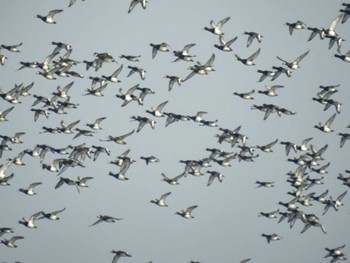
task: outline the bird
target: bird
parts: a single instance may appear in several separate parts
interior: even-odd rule
[[[340,142],[340,148],[342,148],[347,140],[350,140],[350,134],[348,133],[339,133],[337,134],[341,137]]]
[[[193,66],[188,68],[192,72],[182,81],[186,81],[192,77],[196,74],[203,75],[205,75],[212,71],[214,71],[213,65],[212,65],[215,59],[215,54],[212,54],[211,56],[205,64],[202,65],[199,61],[198,63]]]
[[[112,263],[114,263],[118,261],[120,257],[132,257],[131,255],[124,251],[118,250],[119,251],[113,250],[112,249],[111,253],[115,254],[113,258]]]
[[[150,202],[155,204],[161,207],[165,207],[169,206],[167,205],[165,200],[171,193],[172,192],[169,192],[162,194],[159,199],[155,199],[150,201]]]
[[[3,44],[2,43],[1,48],[3,48],[11,52],[15,52],[18,53],[21,51],[17,48],[23,45],[23,44],[21,41],[19,44],[7,45]]]
[[[170,92],[172,89],[175,83],[179,86],[181,86],[182,81],[183,81],[180,77],[171,75],[167,75],[164,77],[169,79],[168,91]]]
[[[278,96],[278,93],[277,95],[276,90],[280,88],[284,88],[284,86],[282,85],[273,85],[271,86],[265,86],[265,90],[258,90],[258,93],[266,95],[272,97]]]
[[[146,162],[146,166],[147,165],[151,163],[155,163],[159,162],[159,159],[157,157],[153,156],[146,156],[148,157],[144,156],[141,156],[140,159],[142,159]]]
[[[10,233],[14,233],[13,228],[7,227],[0,227],[0,237],[4,235],[5,234]]]
[[[132,121],[138,121],[139,123],[137,128],[136,133],[140,132],[143,127],[147,124],[149,124],[152,129],[156,128],[155,127],[156,122],[155,121],[151,119],[146,117],[137,116],[133,116],[131,117]]]
[[[132,75],[136,72],[137,72],[142,80],[146,80],[145,79],[146,70],[145,70],[142,68],[135,66],[128,66],[128,67],[130,70],[129,74],[126,76],[128,77]]]
[[[344,61],[344,62],[348,62],[349,64],[350,60],[350,50],[346,53],[342,53],[338,48],[338,53],[340,54],[335,54],[334,56]]]
[[[118,79],[118,77],[123,68],[123,64],[121,64],[110,76],[102,75],[102,79],[103,77],[104,79],[109,81],[113,83],[118,83],[122,81]]]
[[[255,38],[260,44],[262,41],[263,36],[261,34],[254,32],[245,32],[242,34],[248,35],[248,37],[246,47],[249,47]]]
[[[41,211],[39,212],[38,212],[30,216],[29,219],[25,219],[23,216],[22,221],[19,221],[19,223],[27,227],[28,228],[37,228],[37,225],[36,227],[35,222],[42,213]]]
[[[185,61],[189,61],[193,62],[193,60],[192,58],[196,56],[194,56],[189,54],[189,49],[196,45],[195,43],[191,43],[193,44],[188,44],[184,46],[182,50],[177,50],[173,51],[173,53],[177,58],[172,62],[177,62],[181,60]]]
[[[77,1],[75,0],[69,0],[69,4],[68,7],[70,7]],[[81,0],[84,1],[86,0]]]
[[[128,14],[132,12],[136,5],[139,4],[141,5],[143,9],[146,9],[146,5],[148,1],[146,0],[132,0],[129,7],[128,12]],[[116,261],[112,262],[114,263]]]
[[[232,48],[230,47],[233,43],[234,42],[236,41],[238,37],[237,36],[230,40],[226,42],[221,34],[219,37],[219,44],[215,44],[214,47],[219,48],[217,49],[221,50],[225,52],[229,52],[232,51]]]
[[[233,92],[233,96],[234,95],[241,97],[243,99],[249,100],[253,100],[254,99],[252,95],[252,93],[253,95],[255,91],[254,89],[248,92],[241,93],[237,92]]]
[[[270,148],[273,146],[278,142],[278,139],[277,139],[272,142],[265,145],[258,145],[255,147],[261,150],[261,151],[269,153],[274,151]]]
[[[197,205],[192,206],[189,207],[185,210],[183,210],[176,212],[176,214],[182,216],[184,218],[188,219],[192,219],[195,217],[192,215],[192,211],[199,206]]]
[[[150,45],[152,48],[152,58],[153,60],[156,56],[158,51],[163,52],[168,52],[170,51],[170,47],[167,43],[163,42],[159,44],[156,44],[150,43]]]
[[[14,106],[11,107],[3,111],[0,111],[0,122],[4,122],[9,120],[5,117],[14,109]]]
[[[43,211],[41,211],[41,217],[37,218],[39,219],[43,219],[45,218],[51,220],[58,220],[60,219],[57,215],[62,212],[66,210],[65,209],[64,207],[63,209],[51,212],[46,213]]]
[[[271,219],[277,218],[277,215],[280,210],[278,208],[277,210],[270,212],[260,212],[259,214],[260,218],[261,216],[264,217]]]
[[[329,27],[327,28],[321,28],[321,39],[332,37],[338,36],[337,35],[336,31],[335,33],[335,28],[337,25],[339,21],[341,21],[343,14],[341,14],[339,15],[333,19]]]
[[[41,19],[44,22],[50,24],[56,24],[56,21],[54,20],[54,16],[59,13],[63,12],[63,10],[61,9],[53,9],[55,10],[50,10],[48,14],[46,16],[38,15],[37,14],[37,18]]]
[[[277,234],[273,233],[275,234],[266,234],[262,233],[264,234],[260,235],[266,238],[268,243],[272,242],[270,241],[275,241],[283,239],[282,237]]]
[[[13,248],[17,248],[17,245],[14,243],[18,240],[23,239],[25,238],[22,236],[14,236],[9,239],[4,239],[0,240],[0,244],[1,243],[8,247]]]
[[[146,110],[146,112],[156,117],[162,117],[164,116],[164,112],[163,114],[162,110],[164,107],[168,102],[169,101],[164,101],[155,108],[151,108],[151,110]]]
[[[135,91],[139,86],[139,84],[138,84],[128,89],[126,93],[123,92],[122,88],[119,89],[120,94],[116,94],[116,97],[123,100],[123,104],[120,106],[124,107],[130,103],[132,101],[137,101],[140,105],[141,103],[140,98],[133,94]]]
[[[118,144],[126,145],[126,141],[124,139],[129,136],[133,134],[134,132],[134,130],[132,130],[132,131],[123,135],[117,136],[115,136],[109,135],[106,140],[101,140],[100,138],[100,141],[112,141]]]
[[[210,186],[216,177],[219,181],[220,182],[222,182],[224,177],[225,176],[221,173],[216,171],[208,171],[206,172],[210,174],[207,184],[207,186]]]
[[[277,60],[278,59],[284,62],[283,64],[287,66],[288,68],[292,69],[296,69],[300,68],[300,65],[299,64],[301,60],[305,58],[305,56],[311,51],[309,50],[307,51],[301,55],[297,57],[297,58],[290,62],[285,61],[287,60],[281,59],[281,58],[277,56]]]
[[[265,187],[268,188],[274,187],[274,183],[276,182],[273,181],[256,181],[255,183],[259,185],[255,188]]]
[[[178,180],[182,178],[185,175],[182,173],[179,175],[173,178],[169,178],[163,173],[160,174],[163,176],[162,181],[164,181],[171,185],[179,185],[179,184]]]
[[[294,30],[297,29],[295,30],[300,30],[305,28],[306,27],[307,27],[305,23],[299,20],[293,23],[286,22],[286,26],[287,25],[289,30],[289,34],[292,35]]]
[[[34,190],[35,187],[42,184],[41,182],[33,182],[35,183],[31,183],[28,188],[24,189],[25,188],[20,188],[19,191],[29,196],[33,196],[37,194]]]
[[[210,22],[210,26],[212,27],[204,27],[204,30],[208,31],[216,35],[222,35],[225,33],[222,30],[222,26],[231,19],[229,18],[231,17],[227,17],[220,20],[216,25],[215,23],[212,19]]]
[[[333,129],[329,126],[331,126],[336,116],[336,113],[334,113],[323,125],[320,121],[319,124],[314,126],[314,127],[323,132],[328,133],[333,132]]]
[[[94,130],[100,130],[102,129],[100,125],[101,122],[107,118],[105,117],[99,117],[101,118],[97,118],[93,123],[86,123],[85,125]]]
[[[113,223],[117,221],[122,220],[122,218],[118,218],[107,215],[101,214],[102,215],[98,215],[97,218],[99,218],[98,220],[91,225],[89,226],[93,226],[102,222]]]
[[[248,66],[252,66],[255,65],[254,60],[259,54],[260,52],[260,47],[258,50],[253,53],[253,54],[248,57],[249,58],[244,59],[240,57],[236,54],[235,53],[235,57],[237,58],[237,60]]]

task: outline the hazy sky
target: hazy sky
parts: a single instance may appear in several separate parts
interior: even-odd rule
[[[322,216],[325,205],[313,200],[310,208],[298,203],[300,210],[318,216],[328,234],[313,226],[301,235],[304,224],[299,219],[291,230],[287,222],[257,216],[261,212],[286,211],[278,202],[288,202],[294,198],[286,193],[293,190],[286,174],[299,166],[286,159],[301,156],[302,152],[292,153],[287,157],[281,141],[290,141],[300,145],[305,138],[313,137],[310,143],[318,149],[327,144],[328,148],[319,162],[320,167],[330,162],[326,176],[308,170],[310,178],[324,177],[322,185],[317,185],[303,192],[318,195],[329,189],[328,198],[335,198],[348,189],[336,176],[348,169],[350,141],[340,148],[340,133],[349,133],[350,115],[349,64],[335,57],[336,45],[328,50],[329,39],[321,40],[317,35],[312,41],[308,41],[311,30],[295,30],[291,36],[285,23],[300,20],[310,27],[327,28],[340,11],[342,1],[313,0],[305,1],[184,1],[150,0],[145,11],[139,4],[128,15],[129,0],[78,1],[68,9],[68,0],[52,1],[33,1],[5,0],[0,3],[1,31],[1,44],[10,45],[23,42],[19,54],[0,49],[7,58],[4,66],[0,66],[0,88],[5,92],[22,83],[25,87],[34,81],[31,96],[18,98],[21,102],[7,116],[9,121],[0,123],[0,135],[12,136],[17,132],[26,132],[22,137],[23,144],[9,144],[13,151],[4,151],[0,160],[1,164],[38,144],[46,144],[58,148],[85,143],[87,147],[102,146],[110,148],[111,156],[101,153],[96,161],[86,158],[83,167],[68,168],[61,176],[75,180],[79,177],[92,176],[87,188],[80,188],[80,195],[74,186],[64,185],[55,190],[59,176],[43,169],[39,159],[27,155],[23,156],[24,166],[11,165],[5,175],[15,174],[9,186],[0,186],[1,209],[0,227],[12,227],[15,233],[3,235],[0,239],[18,235],[26,239],[16,241],[18,248],[9,248],[0,244],[0,262],[36,263],[41,262],[112,262],[112,250],[123,250],[131,254],[131,258],[120,258],[120,262],[151,262],[173,263],[199,261],[204,263],[217,262],[239,262],[248,257],[253,262],[327,262],[325,247],[334,247],[345,244],[344,253],[349,255],[350,194],[343,198],[344,205],[337,211],[331,208]],[[184,164],[179,160],[199,160],[210,155],[206,148],[217,148],[227,152],[239,153],[240,149],[225,142],[219,144],[215,135],[222,133],[219,128],[233,129],[239,126],[246,137],[248,146],[264,145],[278,139],[271,154],[255,149],[259,157],[250,162],[231,160],[231,167],[223,167],[213,162],[211,168],[202,168],[203,176],[197,177],[190,175],[179,180],[180,185],[173,186],[161,181],[163,173],[172,178],[184,172]],[[57,80],[48,80],[38,74],[39,69],[19,69],[20,62],[43,61],[55,48],[51,41],[69,43],[73,48],[70,58],[79,61],[95,59],[94,53],[109,52],[118,63],[106,63],[96,72],[80,63],[70,69],[83,74],[83,78],[57,76]],[[74,81],[69,93],[72,102],[80,105],[75,109],[66,109],[68,114],[60,115],[51,112],[48,120],[41,115],[35,123],[32,108],[40,108],[42,103],[32,107],[36,95],[51,97],[57,86],[64,86]],[[195,60],[204,63],[215,53],[214,71],[204,76],[196,75],[169,92],[167,75],[175,75],[185,79],[195,62],[174,61],[173,50],[180,50],[191,42],[197,44],[189,50]],[[331,98],[342,103],[341,113],[337,114],[332,126],[334,132],[326,134],[313,127],[320,122],[324,123],[335,111],[334,106],[325,111],[323,106],[312,99],[320,90],[318,86],[340,85]],[[169,101],[163,111],[192,116],[199,111],[205,111],[204,120],[217,121],[218,127],[207,127],[193,121],[177,122],[165,128],[165,118],[157,118],[145,112],[165,101]],[[43,127],[59,127],[62,119],[67,124],[80,120],[76,127],[82,129],[99,117],[107,117],[101,124],[102,128],[91,137],[81,136],[75,139],[73,134],[41,134]],[[293,71],[291,78],[282,75],[273,82],[268,78],[262,82],[258,82],[261,75],[256,70],[271,70],[272,66],[282,66],[276,55],[290,62],[309,49],[309,53],[300,63],[301,68]],[[83,96],[91,85],[91,78],[113,73],[122,64],[121,83],[108,83],[103,97]],[[121,87],[124,91],[137,84],[153,89],[156,93],[146,96],[143,107],[135,102],[121,108],[122,101],[115,96]],[[203,29],[212,19],[215,23],[226,17],[232,17],[223,27],[225,41],[238,37],[232,45],[233,52],[223,52],[213,47],[220,42],[217,36]],[[137,128],[138,123],[130,120],[133,115],[147,117],[157,121],[153,131],[147,124],[141,131],[126,138],[126,146],[104,141],[109,135],[115,136],[125,134]],[[129,181],[121,181],[109,176],[109,172],[118,173],[119,167],[108,163],[129,148],[129,157],[136,160],[126,173]],[[37,229],[29,229],[17,222],[23,217],[27,218],[38,211],[51,212],[64,208],[59,221],[36,220]],[[291,116],[272,113],[267,120],[263,120],[264,113],[250,108],[253,104],[260,105],[264,103],[274,104],[297,113]],[[341,51],[345,53],[350,49],[349,21],[337,24],[336,31],[344,40]],[[284,85],[276,98],[256,93],[267,85]],[[150,43],[157,44],[167,42],[173,49],[167,53],[159,52],[153,60]],[[235,54],[246,59],[259,48],[261,52],[255,60],[256,66],[246,66],[235,59]],[[53,17],[58,24],[45,24],[36,15],[45,15],[52,9],[64,9]],[[113,223],[101,223],[89,228],[101,213],[124,219]],[[255,41],[247,48],[245,31],[253,31],[264,35],[262,43]],[[27,196],[17,190],[34,182],[43,182],[36,189],[37,196]],[[207,188],[208,176],[207,170],[221,172],[225,176],[222,183],[216,180]],[[174,213],[193,205],[199,205],[193,212],[194,219],[185,219]],[[136,73],[127,78],[129,65],[146,69],[146,77],[143,82]],[[159,207],[149,202],[167,192],[172,192],[167,198],[168,207]],[[244,100],[232,92],[247,92],[255,89],[254,100]],[[139,157],[153,155],[161,159],[158,163],[146,165]],[[268,243],[262,235],[276,233],[284,238],[279,241]],[[256,188],[255,181],[274,181],[275,188]],[[49,152],[42,163],[49,164],[55,159],[68,157]],[[141,55],[139,62],[132,62],[118,57],[122,55]],[[0,112],[14,105],[0,99]]]

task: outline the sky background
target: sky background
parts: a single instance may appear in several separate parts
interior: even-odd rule
[[[72,178],[90,176],[94,177],[79,194],[75,188],[66,185],[54,190],[59,176],[42,169],[38,159],[27,155],[23,158],[25,166],[12,165],[7,172],[16,174],[8,186],[0,186],[1,206],[0,227],[13,227],[15,234],[1,236],[6,239],[14,235],[24,236],[25,240],[18,240],[16,250],[0,245],[0,262],[112,262],[111,250],[124,250],[131,254],[132,258],[121,258],[120,262],[223,262],[239,262],[245,258],[251,258],[253,262],[328,262],[324,248],[347,244],[343,252],[349,255],[350,218],[349,194],[343,198],[344,206],[337,212],[331,209],[322,217],[324,205],[314,201],[312,207],[300,206],[303,211],[317,214],[327,231],[327,236],[319,228],[312,228],[300,235],[303,225],[299,219],[291,230],[288,223],[259,217],[258,213],[285,209],[277,203],[293,199],[287,192],[293,190],[287,181],[287,172],[296,170],[297,166],[287,160],[284,147],[278,143],[273,148],[273,153],[266,153],[256,150],[259,156],[254,162],[232,161],[232,167],[222,167],[214,163],[208,170],[217,170],[225,175],[223,183],[216,181],[207,188],[208,173],[201,177],[188,176],[180,180],[180,185],[172,186],[162,181],[161,172],[173,178],[183,172],[184,166],[179,160],[198,160],[210,155],[205,148],[218,148],[225,151],[239,152],[237,148],[225,143],[218,144],[215,134],[220,134],[219,128],[202,126],[192,121],[174,123],[165,128],[165,118],[155,118],[144,111],[169,100],[163,111],[191,115],[206,110],[205,120],[218,120],[219,127],[233,129],[241,125],[240,132],[249,137],[247,146],[264,145],[276,139],[298,143],[313,136],[311,143],[318,149],[329,144],[320,165],[331,162],[322,184],[309,190],[320,194],[329,188],[329,196],[336,197],[348,189],[336,177],[349,168],[349,141],[341,149],[339,132],[349,132],[349,64],[334,57],[337,48],[328,49],[328,39],[322,40],[317,36],[308,43],[309,30],[296,30],[291,37],[285,23],[300,20],[312,27],[327,27],[339,13],[342,1],[311,0],[307,1],[183,1],[151,0],[144,11],[139,4],[127,15],[130,1],[78,1],[68,9],[68,1],[29,1],[5,0],[0,3],[1,31],[1,44],[11,45],[23,42],[20,53],[1,52],[8,57],[4,66],[0,66],[0,85],[3,91],[11,90],[15,84],[35,84],[29,93],[48,97],[59,86],[75,81],[69,92],[72,102],[79,103],[78,109],[67,109],[68,115],[50,113],[49,120],[41,117],[34,123],[31,106],[35,100],[32,96],[19,98],[21,102],[7,117],[10,121],[0,123],[0,134],[10,136],[17,132],[25,132],[22,144],[11,144],[12,150],[3,153],[1,164],[26,149],[33,149],[36,144],[47,144],[56,148],[84,143],[88,146],[100,145],[111,149],[111,155],[101,154],[97,161],[84,160],[85,168],[70,168],[60,176]],[[119,63],[105,63],[99,71],[87,70],[82,62],[71,69],[84,75],[82,79],[73,77],[48,80],[37,74],[37,69],[18,70],[21,61],[43,61],[54,48],[52,41],[68,43],[74,48],[70,58],[80,61],[94,59],[93,52],[109,52]],[[172,53],[160,53],[152,60],[150,43],[158,44],[164,41],[175,50],[181,50],[185,44],[197,43],[190,51],[195,56],[195,61],[205,62],[215,53],[214,71],[205,76],[195,76],[169,92],[167,75],[188,76],[191,63],[182,61],[171,63],[175,58]],[[312,126],[325,121],[335,112],[333,107],[326,111],[312,99],[319,90],[318,86],[341,84],[332,98],[342,103],[342,110],[336,117],[332,127],[335,131],[329,134],[322,133]],[[79,120],[78,128],[85,129],[84,124],[103,116],[102,129],[90,137],[81,136],[73,140],[74,135],[41,133],[43,126],[57,127],[62,119],[67,123]],[[267,70],[282,64],[275,56],[291,61],[309,49],[310,53],[302,60],[300,69],[293,71],[291,79],[282,75],[272,83],[269,79],[259,83],[258,69]],[[109,83],[104,92],[104,97],[82,96],[92,83],[89,77],[108,75],[115,71],[122,63],[124,68],[119,76],[121,83]],[[154,89],[155,94],[146,96],[143,107],[134,102],[121,108],[122,101],[115,97],[121,87],[125,91],[136,84]],[[223,52],[213,47],[218,43],[218,37],[203,29],[212,19],[216,22],[228,16],[232,17],[223,27],[225,41],[238,36],[231,52]],[[110,135],[121,135],[137,128],[137,122],[131,122],[131,116],[147,116],[157,121],[154,131],[148,126],[126,139],[127,145],[99,141]],[[117,172],[119,168],[108,163],[127,149],[136,161],[127,172],[128,181],[120,181],[108,176],[109,171]],[[23,217],[27,218],[38,211],[53,211],[66,208],[59,221],[37,220],[37,229],[29,229],[17,223]],[[263,112],[251,109],[252,104],[272,103],[298,113],[292,116],[273,114],[263,122]],[[279,96],[272,98],[255,93],[250,101],[234,96],[232,92],[258,91],[271,84],[285,85],[278,92]],[[348,52],[350,38],[349,21],[336,27],[337,33],[345,39],[341,51]],[[49,25],[36,18],[37,14],[46,15],[52,8],[65,10],[55,16],[56,25]],[[113,224],[102,223],[89,228],[99,213],[124,218]],[[246,58],[259,48],[261,52],[255,61],[257,66],[248,67],[236,60],[234,54]],[[264,36],[262,43],[255,42],[247,49],[245,31],[256,31]],[[17,191],[33,182],[43,182],[36,188],[37,196],[29,197]],[[137,74],[127,77],[129,65],[146,68],[146,78],[143,82]],[[187,220],[174,213],[193,205],[199,205],[193,212],[195,219]],[[149,202],[170,190],[165,209]],[[282,235],[283,240],[268,244],[262,233]],[[155,155],[160,159],[159,163],[147,165],[139,157]],[[256,188],[256,180],[276,182],[274,188]],[[140,62],[130,62],[118,57],[122,55],[141,55]],[[49,152],[43,162],[47,164],[60,156]],[[1,99],[0,106],[1,112],[13,105]],[[318,178],[319,174],[311,173],[309,177]],[[291,153],[291,158],[300,154]]]

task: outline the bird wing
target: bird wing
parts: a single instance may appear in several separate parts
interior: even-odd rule
[[[296,62],[300,62],[310,51],[309,49],[308,51],[304,53],[294,60]]]
[[[330,127],[330,126],[334,120],[336,116],[336,113],[335,113],[326,121],[325,125],[326,123],[326,126]]]
[[[255,52],[249,57],[248,56],[248,60],[253,60],[258,56],[260,52],[260,48]]]

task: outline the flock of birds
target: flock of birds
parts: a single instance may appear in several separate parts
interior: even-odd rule
[[[314,138],[308,137],[300,143],[276,140],[262,145],[249,145],[248,136],[240,132],[241,126],[234,129],[220,127],[217,120],[208,120],[204,118],[206,111],[199,111],[193,115],[165,111],[168,100],[155,107],[145,110],[146,116],[130,116],[131,121],[136,122],[135,129],[120,135],[111,134],[104,138],[98,139],[105,145],[126,144],[128,140],[148,126],[152,129],[156,129],[156,119],[165,119],[165,127],[180,121],[191,121],[200,125],[213,128],[217,133],[218,148],[206,148],[206,154],[198,160],[180,160],[184,167],[180,174],[174,177],[169,177],[162,172],[162,180],[170,185],[178,185],[180,180],[188,176],[208,176],[207,187],[211,186],[215,181],[223,182],[225,173],[213,167],[231,167],[233,160],[252,162],[262,154],[271,153],[278,142],[284,147],[288,162],[296,163],[296,170],[288,172],[288,181],[292,190],[287,193],[293,197],[286,202],[279,202],[280,207],[268,212],[260,212],[259,216],[270,219],[278,219],[278,223],[286,221],[291,229],[298,220],[303,223],[302,233],[314,226],[327,235],[326,227],[322,223],[319,215],[308,212],[308,207],[316,204],[323,207],[323,215],[331,209],[338,211],[344,205],[343,200],[348,191],[337,194],[336,199],[329,195],[329,189],[320,194],[312,190],[323,184],[324,177],[330,164],[322,156],[328,147],[328,143],[319,148],[309,142]],[[56,148],[47,144],[36,144],[33,149],[24,149],[18,153],[12,154],[12,146],[23,143],[22,138],[26,136],[26,131],[14,131],[12,135],[1,134],[0,155],[0,186],[9,186],[15,175],[10,169],[14,166],[24,166],[26,158],[33,157],[38,159],[43,170],[56,174],[59,178],[54,188],[57,189],[65,185],[75,187],[79,193],[94,178],[90,176],[73,178],[64,177],[65,172],[75,167],[86,167],[86,160],[98,161],[100,154],[112,155],[112,151],[105,146],[99,145],[88,146],[88,141],[81,144]],[[78,98],[71,98],[69,91],[77,81],[72,81],[64,86],[59,85],[53,92],[51,97],[31,93],[34,82],[27,85],[21,83],[10,89],[0,88],[1,101],[0,122],[11,121],[11,111],[21,103],[23,97],[34,100],[29,111],[33,111],[34,123],[43,118],[49,119],[51,113],[64,116],[72,109],[79,109]],[[72,58],[73,48],[69,43],[52,41],[52,51],[42,62],[34,61],[21,61],[18,70],[32,70],[48,80],[55,80],[67,77],[79,79],[84,78],[84,74],[73,69],[78,65],[85,64],[86,72],[98,72],[105,63],[117,63],[116,57],[107,52],[99,53],[95,52],[92,60],[78,61]],[[168,44],[163,42],[158,44],[150,43],[150,53],[153,59],[163,53],[171,53],[175,56],[173,62],[194,63],[189,68],[189,74],[184,78],[174,75],[167,75],[169,92],[176,86],[181,85],[197,75],[207,75],[214,71],[215,53],[211,54],[206,62],[194,62],[194,56],[189,50],[196,44],[188,44],[179,50],[175,50]],[[308,27],[301,21],[286,24],[290,36],[297,30],[311,30],[308,42],[316,38],[329,41],[329,50],[336,44],[337,52],[334,57],[350,63],[350,51],[344,53],[342,49],[343,38],[336,33],[336,26],[346,22],[350,14],[350,3],[343,3],[339,14],[331,22],[328,28],[318,28]],[[42,134],[72,134],[72,140],[77,138],[97,136],[107,117],[99,117],[94,121],[81,126],[80,119],[69,124],[63,120],[56,126],[42,126]],[[341,110],[341,103],[331,98],[340,85],[319,86],[319,92],[312,99],[322,105],[325,111],[334,106],[334,112],[326,121],[318,123],[314,127],[324,133],[333,133],[332,124]],[[291,77],[294,72],[300,68],[300,63],[307,58],[310,50],[306,50],[293,60],[276,57],[283,63],[266,70],[258,70],[259,76],[258,82],[263,82],[267,79],[273,81],[284,75]],[[118,76],[126,69],[120,63],[111,75],[90,76],[91,85],[82,96],[103,97],[105,87],[122,82]],[[121,108],[133,103],[143,106],[147,96],[155,95],[155,91],[137,84],[125,91],[121,87],[115,97],[121,101]],[[210,21],[210,25],[204,29],[218,38],[218,43],[214,47],[223,52],[229,52],[233,50],[231,46],[238,37],[225,41],[223,28],[230,20],[229,16],[217,22]],[[126,173],[136,160],[131,157],[129,148],[109,162],[119,169],[115,172],[110,171],[109,176],[121,181],[129,180]],[[36,223],[40,219],[57,220],[66,207],[52,212],[42,211],[36,212],[28,218],[23,218],[18,222],[26,228],[37,228]],[[16,231],[20,232],[20,228],[0,226],[0,243],[9,248],[16,248],[18,242],[26,237],[19,235],[11,235]],[[263,112],[263,120],[267,119],[271,114],[295,116],[296,112],[273,104],[254,105],[250,108]],[[2,43],[0,51],[0,64],[6,68],[6,59],[14,59],[13,54],[20,52],[22,43],[12,45]],[[327,248],[325,258],[330,258],[331,263],[346,260],[343,250],[345,244],[335,248]],[[235,53],[236,60],[247,66],[255,66],[254,60],[260,55],[260,47],[246,58]],[[90,223],[90,227],[103,223],[112,223],[124,219],[100,213],[97,220]],[[129,65],[127,77],[137,74],[140,81],[145,80],[147,71],[141,67]],[[263,41],[263,35],[255,32],[243,32],[247,37],[246,47]],[[46,15],[36,15],[45,23],[56,24],[54,17],[64,10],[55,8]],[[278,96],[277,92],[284,85],[267,85],[265,89],[256,93],[271,97]],[[35,181],[26,188],[19,188],[20,192],[30,197],[36,195],[36,189],[44,183]],[[194,219],[193,213],[199,205],[192,205],[175,213],[185,219]],[[149,202],[161,207],[167,207],[166,198],[173,193],[169,191]],[[133,257],[128,252],[121,250],[112,250],[112,263],[116,262],[123,257]],[[236,91],[232,94],[246,100],[254,100],[255,90],[241,93]],[[278,233],[261,233],[268,243],[283,239]],[[152,155],[139,157],[149,166],[161,161],[158,157]],[[132,0],[127,13],[131,13],[138,4],[146,9],[147,0]],[[347,176],[339,174],[338,178],[345,186],[350,187],[350,171],[346,170]],[[339,132],[340,147],[344,147],[346,141],[350,139],[350,133]],[[132,63],[140,61],[140,56],[120,55],[120,58]],[[274,181],[256,181],[257,188],[264,187],[274,187]],[[220,144],[227,144],[237,151],[225,151],[219,148]],[[49,155],[56,157],[52,162],[47,161]],[[13,157],[6,159],[2,157],[10,153]],[[70,0],[69,7],[74,4],[76,0]],[[249,262],[251,258],[246,258],[240,262]],[[289,157],[292,152],[296,154],[293,158]],[[7,103],[12,105],[6,108]]]

